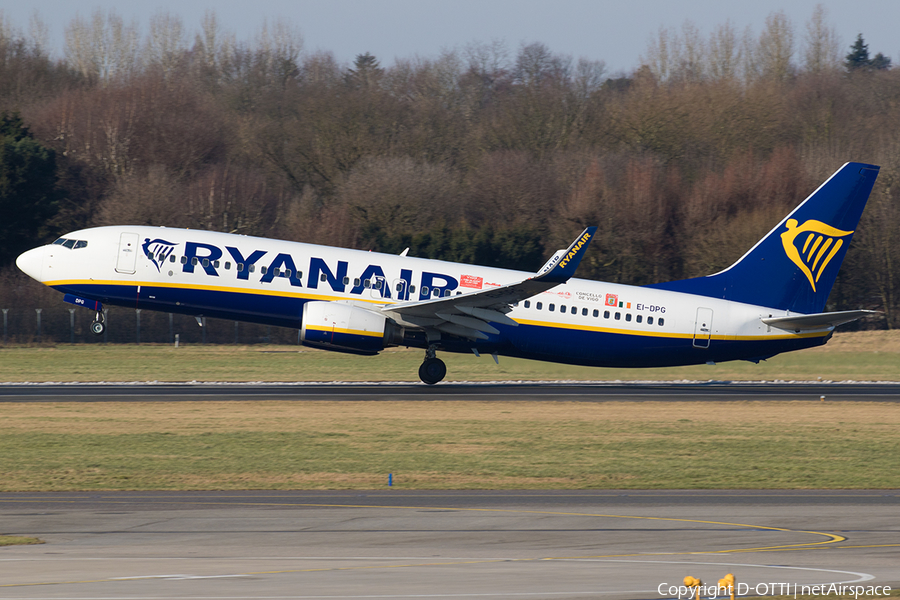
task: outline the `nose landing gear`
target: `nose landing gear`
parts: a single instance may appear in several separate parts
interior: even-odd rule
[[[418,372],[420,379],[426,384],[433,385],[441,381],[445,376],[447,371],[445,363],[435,356],[435,346],[431,345],[426,351],[426,357],[424,361],[421,365]]]

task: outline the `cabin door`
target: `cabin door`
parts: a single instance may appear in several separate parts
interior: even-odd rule
[[[119,245],[117,261],[115,270],[120,273],[127,274],[134,274],[136,270],[136,262],[138,250],[138,233],[121,233]]]
[[[712,327],[713,311],[712,309],[702,307],[697,309],[697,313],[694,332],[693,342],[693,346],[699,348],[708,348],[710,343]]]

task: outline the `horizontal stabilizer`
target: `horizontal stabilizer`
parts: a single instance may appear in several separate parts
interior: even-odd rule
[[[871,314],[877,314],[877,311],[865,310],[853,310],[849,311],[830,312],[782,317],[761,318],[762,322],[767,325],[781,329],[796,331],[820,329],[836,326],[853,321]]]

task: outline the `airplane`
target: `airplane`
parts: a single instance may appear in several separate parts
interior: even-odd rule
[[[18,256],[17,266],[32,278],[63,293],[65,301],[96,312],[90,329],[96,334],[104,332],[104,304],[209,317],[297,328],[303,345],[370,356],[392,345],[425,349],[418,377],[429,386],[445,378],[447,365],[436,355],[438,351],[498,355],[599,367],[663,367],[740,360],[757,362],[781,353],[822,345],[829,340],[836,326],[875,312],[867,310],[822,312],[879,171],[879,166],[847,162],[728,269],[708,276],[642,286],[633,286],[572,278],[597,229],[586,228],[568,248],[556,252],[536,273],[394,255],[217,232],[142,226],[109,226],[79,230]]]

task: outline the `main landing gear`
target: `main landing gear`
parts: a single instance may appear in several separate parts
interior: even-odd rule
[[[91,323],[90,328],[91,332],[96,335],[101,335],[105,330],[105,319],[101,311],[97,311],[95,315],[94,321]]]
[[[432,385],[441,381],[445,376],[447,371],[445,363],[435,356],[435,346],[431,344],[426,351],[426,357],[419,369],[418,373],[420,378],[425,384]]]

